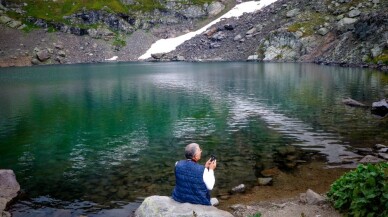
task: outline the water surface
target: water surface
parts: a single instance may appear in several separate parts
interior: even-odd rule
[[[24,193],[20,203],[15,205],[19,211],[43,206],[70,209],[74,215],[89,214],[138,202],[148,195],[169,195],[174,186],[174,163],[184,157],[184,145],[193,142],[199,143],[204,151],[201,164],[213,153],[217,155],[216,186],[213,192],[213,197],[241,183],[254,184],[261,170],[275,166],[282,168],[282,157],[278,155],[281,148],[290,145],[306,151],[318,152],[326,156],[328,163],[339,163],[342,155],[352,155],[352,147],[369,147],[378,143],[386,144],[388,122],[370,114],[370,110],[344,106],[341,101],[345,96],[369,104],[388,96],[388,76],[372,70],[323,66],[310,64],[236,63],[119,63],[111,64],[56,66],[0,69],[0,168],[14,169]]]

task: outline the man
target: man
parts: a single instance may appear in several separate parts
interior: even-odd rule
[[[214,171],[216,167],[216,160],[211,161],[211,158],[206,162],[205,166],[199,165],[197,162],[201,159],[201,155],[202,151],[197,143],[192,143],[186,146],[185,151],[186,160],[182,160],[177,162],[175,167],[175,171],[176,185],[173,191],[172,196],[174,200],[184,203],[185,202],[196,204],[211,205],[210,200],[210,192],[213,188],[215,183]]]

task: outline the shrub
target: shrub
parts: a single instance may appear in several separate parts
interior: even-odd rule
[[[370,164],[366,165],[360,165],[354,170],[346,173],[333,183],[327,195],[333,204],[335,208],[343,212],[348,216],[362,217],[365,216],[369,217],[378,216],[388,216],[388,163],[385,162],[375,165]]]

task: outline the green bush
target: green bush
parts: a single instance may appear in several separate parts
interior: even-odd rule
[[[333,183],[327,195],[334,205],[335,208],[343,212],[348,216],[362,217],[364,216],[368,217],[379,216],[388,216],[388,164],[387,162],[374,165],[370,164],[366,165],[360,165],[354,170],[346,173]]]

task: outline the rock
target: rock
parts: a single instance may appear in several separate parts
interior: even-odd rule
[[[373,58],[375,58],[381,55],[383,51],[383,50],[380,46],[376,45],[378,46],[373,46],[375,47],[371,49],[371,53]]]
[[[12,20],[12,19],[7,16],[0,16],[0,23],[6,24]]]
[[[218,206],[219,204],[219,202],[217,198],[211,198],[210,202],[212,206]]]
[[[181,14],[185,17],[191,19],[189,18],[196,19],[201,18],[206,16],[206,13],[200,6],[194,5],[191,6],[182,10]]]
[[[262,175],[266,177],[272,177],[280,174],[281,172],[277,167],[273,167],[275,168],[266,169],[262,171],[261,172]]]
[[[213,27],[209,29],[204,32],[204,35],[207,35],[205,36],[210,37],[218,31],[216,27]]]
[[[210,216],[215,217],[233,217],[233,215],[228,212],[222,210],[216,209],[218,208],[212,206],[196,205],[188,203],[180,203],[175,201],[171,198],[166,196],[151,196],[147,197],[136,211],[135,213],[135,217],[161,216],[166,217],[191,217],[195,216],[200,217],[206,217]]]
[[[358,17],[361,13],[361,11],[357,9],[352,9],[354,10],[351,10],[348,14],[349,17],[351,18]]]
[[[381,159],[371,155],[368,155],[366,156],[358,162],[363,163],[377,163],[385,161]]]
[[[257,61],[258,59],[258,55],[250,55],[247,60],[248,61]]]
[[[19,21],[13,20],[9,22],[8,25],[10,28],[17,28],[21,26],[23,24]]]
[[[3,211],[2,213],[2,217],[12,217],[10,213],[8,212]]]
[[[13,171],[11,170],[0,170],[0,197],[7,199],[9,201],[15,197],[16,197],[18,193],[20,190],[20,186],[16,179],[16,177]]]
[[[58,55],[62,57],[66,57],[66,53],[62,50],[61,49],[58,53]]]
[[[320,28],[318,31],[318,35],[319,34],[323,36],[326,35],[329,31],[327,28],[323,27],[324,28]]]
[[[225,24],[224,27],[225,29],[230,31],[233,30],[234,30],[235,26],[232,24]]]
[[[386,160],[388,160],[388,154],[386,153],[378,153],[378,156]]]
[[[56,44],[54,45],[56,49],[61,50],[63,50],[64,46],[63,48],[63,45],[59,44]]]
[[[379,149],[378,152],[383,153],[388,153],[388,148],[381,148],[383,149]]]
[[[300,10],[298,9],[294,9],[292,10],[291,10],[286,13],[286,17],[290,18],[295,16],[299,14]]]
[[[165,55],[165,53],[158,53],[156,54],[151,54],[151,57],[158,60],[163,58]]]
[[[347,99],[343,99],[342,102],[343,103],[346,105],[350,106],[361,107],[367,107],[366,105],[350,98],[345,98]]]
[[[384,99],[381,100],[377,102],[373,102],[372,105],[371,113],[379,116],[383,117],[388,114],[388,104],[386,100]]]
[[[225,4],[224,6],[221,2],[215,1],[211,3],[207,8],[208,15],[211,17],[215,16],[221,12],[221,11],[225,9]]]
[[[247,206],[242,204],[237,204],[230,206],[231,209],[235,211],[240,210],[245,210]]]
[[[32,58],[31,63],[34,65],[39,65],[40,63],[40,61],[36,58]]]
[[[343,32],[345,32],[349,30],[353,30],[354,28],[354,22],[355,24],[358,20],[354,18],[348,18],[346,17],[337,22],[337,30]]]
[[[382,148],[386,148],[388,147],[382,144],[376,144],[376,146],[375,144],[373,148],[377,150],[384,149]]]
[[[0,215],[1,213],[4,209],[5,209],[7,204],[7,200],[4,198],[0,197]]]
[[[241,184],[237,186],[233,188],[232,188],[231,192],[232,190],[232,193],[240,193],[245,192],[246,189],[244,184]]]
[[[272,183],[272,178],[258,178],[258,184],[262,186],[266,185],[270,185],[271,181]]]
[[[372,0],[373,5],[374,4],[376,4],[380,3],[380,0]]]
[[[43,49],[45,50],[41,50],[36,53],[38,60],[41,60],[39,61],[43,62],[47,60],[51,58],[50,57],[49,53],[47,49]]]
[[[246,32],[246,35],[251,35],[256,32],[256,28],[251,28],[250,30]]]
[[[215,33],[211,38],[211,40],[216,41],[220,41],[226,38],[226,34],[223,32],[222,31]]]
[[[237,41],[241,39],[242,39],[242,38],[241,34],[239,34],[235,36],[233,40],[236,41]]]
[[[370,148],[357,148],[356,150],[358,154],[365,155],[371,155],[373,154],[373,150]]]
[[[221,44],[216,42],[212,42],[214,43],[210,43],[209,48],[212,49],[221,47]]]
[[[310,189],[308,189],[306,193],[306,200],[307,204],[314,205],[318,205],[325,201],[325,198],[322,196],[318,194]]]

